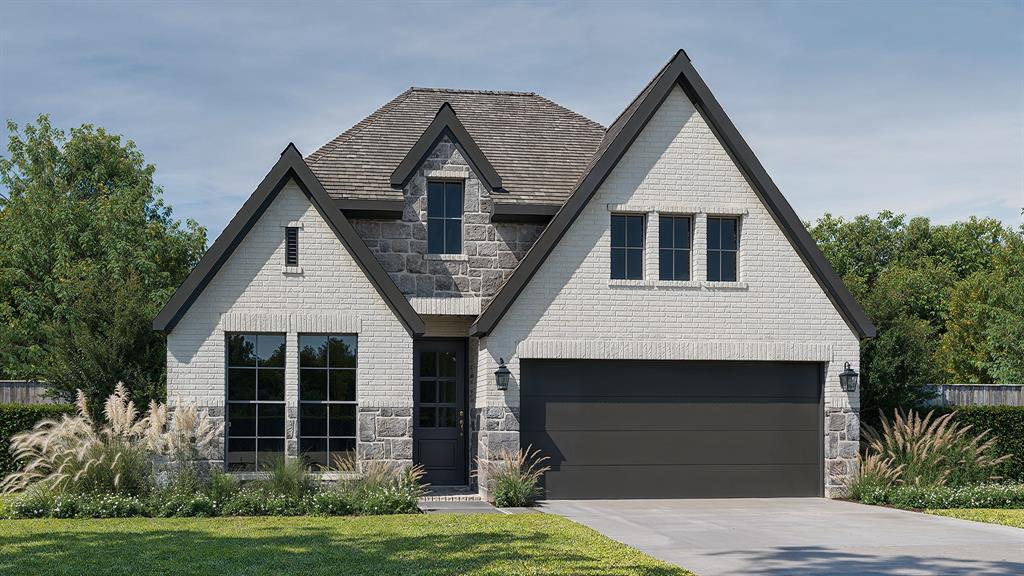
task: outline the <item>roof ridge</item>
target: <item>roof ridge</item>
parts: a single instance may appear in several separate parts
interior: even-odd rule
[[[370,126],[383,117],[388,112],[410,96],[414,89],[409,88],[381,106],[372,113],[361,120],[322,146],[306,157],[305,161],[311,164],[315,164],[336,147]]]
[[[445,93],[468,94],[499,95],[532,96],[540,96],[536,93],[531,91],[489,90],[471,89],[423,87],[411,86],[408,91]]]

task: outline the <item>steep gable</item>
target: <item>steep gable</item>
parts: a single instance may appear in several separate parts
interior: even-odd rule
[[[683,96],[691,105],[720,149],[728,158],[738,177],[744,180],[829,300],[850,328],[861,337],[874,337],[874,327],[823,256],[797,216],[701,79],[684,53],[680,51],[652,80],[612,125],[574,191],[512,276],[471,328],[471,334],[481,336],[492,331],[590,202],[673,92]],[[701,178],[701,184],[713,191],[718,175]]]

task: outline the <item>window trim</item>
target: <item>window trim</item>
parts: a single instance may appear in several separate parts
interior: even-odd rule
[[[307,436],[311,438],[327,440],[327,465],[331,467],[332,452],[330,448],[330,439],[351,439],[353,443],[353,456],[356,452],[358,443],[358,434],[359,404],[358,399],[359,381],[358,377],[359,361],[359,334],[352,332],[298,332],[296,336],[296,362],[298,374],[297,391],[296,437],[297,457],[302,458],[301,444],[304,436],[302,430],[302,405],[322,405],[328,407],[326,435]],[[303,367],[301,340],[303,336],[321,337],[351,337],[355,339],[355,367],[336,367],[332,368],[329,364],[330,353],[328,348],[327,355],[328,365],[323,367]],[[355,407],[355,428],[351,436],[330,435],[330,409],[331,405],[350,405]],[[327,400],[302,400],[302,370],[321,371],[327,372]],[[330,395],[330,375],[331,371],[342,371],[351,372],[355,375],[353,396],[354,400],[331,400]]]
[[[288,338],[287,332],[241,330],[241,331],[224,331],[224,402],[225,406],[224,417],[224,468],[231,472],[259,472],[261,466],[259,446],[259,438],[282,440],[282,449],[279,454],[275,452],[275,456],[286,457],[287,451],[287,404]],[[256,366],[231,366],[230,361],[230,346],[229,339],[233,336],[255,336],[257,340],[257,356],[259,351],[258,337],[263,336],[278,336],[284,339],[284,367],[266,368],[282,371],[283,396],[281,400],[259,400],[259,367],[258,355]],[[230,430],[230,408],[231,404],[256,406],[254,436],[235,436],[241,439],[250,439],[255,441],[253,470],[232,470],[230,459],[230,441],[233,437]],[[232,369],[254,370],[257,374],[255,400],[230,400],[230,373]],[[277,405],[283,408],[282,436],[259,436],[259,405]]]
[[[429,177],[427,180],[424,195],[426,202],[425,216],[426,220],[427,244],[426,255],[437,256],[447,256],[465,254],[465,208],[466,180],[461,178]],[[445,205],[442,210],[442,214],[446,214],[447,202],[447,184],[458,184],[461,189],[461,205],[458,218],[450,217],[445,215],[430,217],[430,195],[429,191],[431,183],[438,183],[443,185],[442,196],[445,200]],[[443,233],[442,238],[443,247],[441,252],[431,251],[430,242],[430,229],[432,221],[441,221],[444,225],[444,232],[447,232],[447,222],[457,220],[460,234],[459,239],[459,245],[457,251],[449,251],[447,244],[447,235]]]
[[[614,280],[643,280],[646,276],[645,270],[646,266],[646,238],[648,230],[648,214],[641,212],[611,212],[609,216],[609,279]],[[615,246],[612,236],[612,224],[616,218],[624,218],[624,224],[628,227],[629,218],[638,218],[641,223],[641,242],[639,247],[629,245],[628,238],[628,230],[626,234],[626,244],[622,246]],[[615,250],[626,250],[625,275],[620,278],[615,275],[612,263],[612,255]],[[636,278],[629,278],[629,262],[628,258],[630,250],[639,251],[640,267],[640,276]]]
[[[695,214],[688,214],[664,213],[657,213],[659,226],[658,235],[658,282],[691,282],[693,277],[694,264],[693,260],[694,252],[695,229],[696,219]],[[671,247],[667,248],[661,245],[662,226],[665,220],[673,221],[673,229],[675,219],[687,219],[689,236],[686,248],[678,248],[673,230],[673,242]],[[688,252],[687,263],[686,278],[677,278],[675,267],[675,252]],[[672,258],[672,278],[662,278],[662,255],[663,251],[670,251]]]
[[[742,216],[735,214],[708,214],[704,220],[705,226],[705,281],[710,283],[727,285],[732,284],[738,284],[743,282],[740,273],[740,252],[742,244]],[[710,220],[731,220],[736,222],[736,249],[710,248],[709,244],[710,240]],[[726,252],[730,252],[734,253],[735,270],[735,277],[731,280],[722,279],[721,274],[721,255]],[[719,279],[712,279],[710,276],[710,267],[706,265],[711,256],[712,252],[717,252],[719,260]]]

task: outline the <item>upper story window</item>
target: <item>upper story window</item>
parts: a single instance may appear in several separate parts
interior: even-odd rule
[[[688,216],[659,216],[659,279],[664,280],[690,280],[690,267],[692,219]]]
[[[644,215],[637,215],[612,214],[611,219],[611,279],[643,279]]]
[[[230,470],[257,470],[271,459],[283,457],[285,437],[285,334],[244,334],[232,333],[227,335],[227,462]]]
[[[707,217],[707,280],[733,282],[737,280],[737,263],[739,219],[734,217]]]
[[[285,227],[285,266],[292,267],[298,266],[298,227]]]
[[[463,185],[462,181],[429,181],[427,185],[427,211],[428,253],[435,254],[462,254]]]

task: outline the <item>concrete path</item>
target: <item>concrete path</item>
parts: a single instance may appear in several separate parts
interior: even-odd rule
[[[569,518],[655,557],[682,566],[701,576],[734,574],[795,576],[800,575],[1024,575],[1024,530],[846,502],[814,498],[789,499],[549,501],[543,504],[542,510]]]

